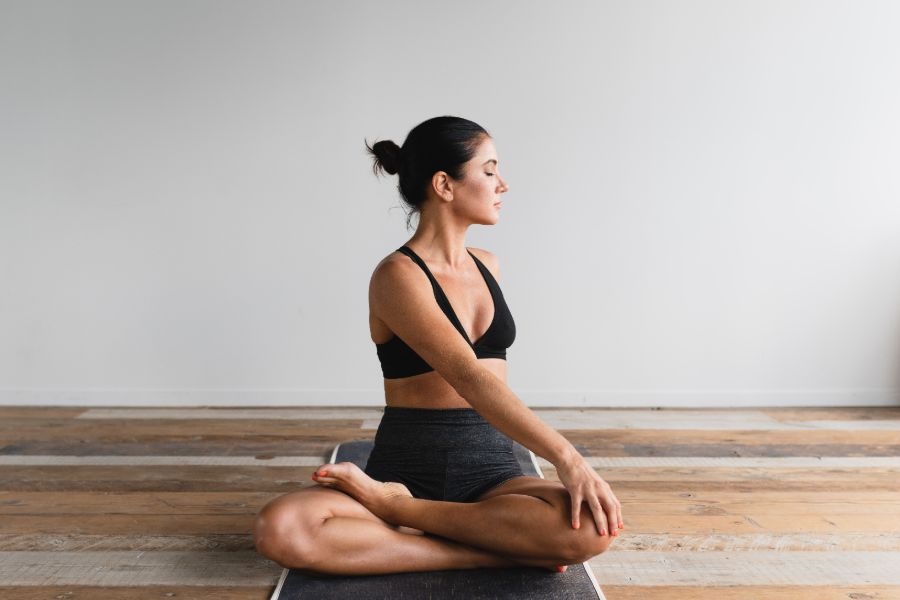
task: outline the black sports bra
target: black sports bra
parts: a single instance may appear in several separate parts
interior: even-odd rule
[[[441,287],[422,259],[410,248],[404,245],[397,249],[408,256],[421,267],[431,281],[435,297],[439,305],[455,327],[474,350],[477,358],[499,358],[506,359],[506,351],[514,341],[516,332],[514,321],[497,282],[491,273],[476,256],[466,249],[475,261],[490,291],[495,310],[492,322],[486,332],[473,344],[469,338]],[[389,379],[404,378],[435,370],[397,335],[387,341],[376,345],[376,349],[381,365],[384,378]]]

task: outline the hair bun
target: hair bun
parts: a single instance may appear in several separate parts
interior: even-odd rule
[[[377,159],[378,164],[383,170],[392,175],[398,173],[401,160],[401,148],[393,140],[384,140],[374,144],[372,148]]]

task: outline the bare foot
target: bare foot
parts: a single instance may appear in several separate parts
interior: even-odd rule
[[[555,572],[565,572],[568,566],[566,565],[556,565],[544,559],[532,559],[513,557],[506,557],[511,561],[516,564],[523,566],[530,566],[543,568]]]
[[[321,485],[337,489],[350,495],[377,516],[390,523],[390,507],[399,498],[413,496],[406,486],[398,482],[382,482],[372,479],[355,464],[347,461],[334,464],[330,463],[324,464],[317,468],[311,478]]]

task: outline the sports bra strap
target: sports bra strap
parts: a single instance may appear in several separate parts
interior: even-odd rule
[[[462,335],[469,345],[474,348],[472,343],[451,305],[448,298],[438,282],[425,263],[412,249],[404,245],[397,249],[408,256],[421,267],[428,277],[431,282],[438,304],[454,326]]]

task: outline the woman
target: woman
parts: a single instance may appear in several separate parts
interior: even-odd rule
[[[376,265],[369,287],[370,328],[385,379],[386,410],[375,436],[375,446],[364,471],[350,462],[321,465],[312,476],[318,485],[278,497],[261,509],[253,528],[258,552],[284,566],[322,574],[365,574],[525,565],[561,570],[605,551],[623,524],[620,504],[608,485],[563,436],[540,420],[507,386],[506,350],[515,338],[515,325],[498,284],[499,262],[490,251],[464,246],[470,224],[493,225],[499,220],[500,195],[509,189],[498,171],[499,162],[492,138],[480,125],[462,118],[443,116],[425,121],[410,131],[401,149],[393,141],[381,141],[366,149],[374,156],[373,169],[399,175],[399,192],[420,218],[414,236]],[[523,475],[512,452],[513,439],[555,465],[560,482]]]

